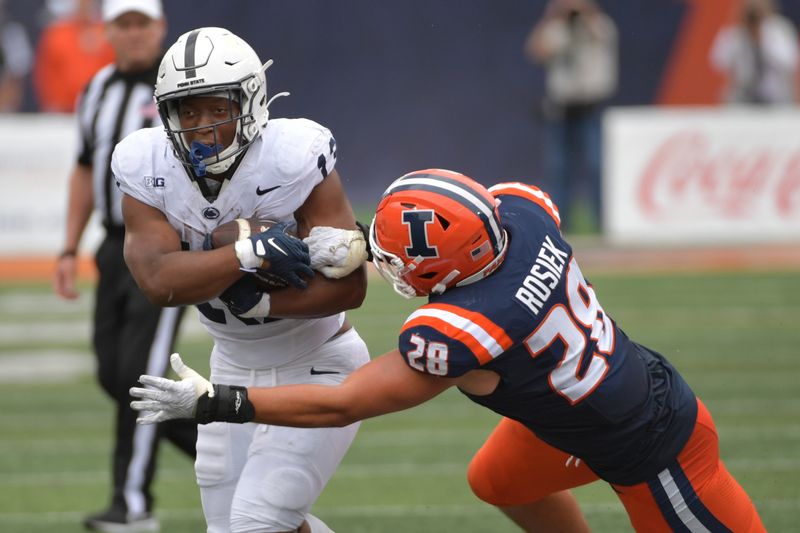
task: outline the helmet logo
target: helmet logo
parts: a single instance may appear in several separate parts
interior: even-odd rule
[[[427,233],[427,225],[433,223],[434,219],[434,210],[413,210],[413,211],[402,211],[402,223],[408,225],[410,242],[410,246],[405,248],[406,255],[411,258],[419,257],[430,258],[439,257],[438,248],[430,245]]]

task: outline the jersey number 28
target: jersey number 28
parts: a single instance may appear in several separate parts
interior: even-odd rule
[[[597,299],[594,289],[587,284],[576,261],[572,259],[569,264],[567,275],[567,296],[568,306],[561,304],[553,306],[534,332],[526,339],[525,344],[534,358],[540,355],[552,345],[556,340],[560,340],[564,347],[562,357],[559,363],[549,374],[550,386],[574,405],[591,393],[600,383],[608,370],[609,365],[606,359],[613,351],[615,342],[614,328],[610,318],[604,312]],[[590,353],[587,349],[590,345],[589,340],[593,341],[595,349]],[[580,370],[585,366],[584,359],[587,355],[590,359],[584,372]]]

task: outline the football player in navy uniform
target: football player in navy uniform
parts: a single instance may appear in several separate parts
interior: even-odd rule
[[[541,189],[521,183],[501,183],[488,189],[456,172],[432,169],[409,173],[391,184],[378,205],[369,235],[375,266],[403,297],[428,296],[428,301],[409,316],[400,331],[398,348],[368,363],[337,386],[299,386],[264,389],[213,385],[183,365],[177,353],[171,356],[182,382],[146,375],[140,380],[154,389],[132,388],[133,408],[157,412],[140,417],[143,423],[175,417],[192,417],[202,423],[215,420],[248,421],[303,427],[335,426],[415,406],[455,385],[469,399],[505,416],[469,465],[468,479],[476,496],[498,507],[524,529],[540,531],[585,531],[589,529],[568,489],[601,479],[613,486],[636,531],[764,532],[764,527],[751,501],[720,460],[717,434],[711,416],[674,367],[663,356],[629,339],[603,308],[560,231],[558,209]]]
[[[366,292],[366,238],[359,229],[335,168],[337,149],[330,130],[308,119],[269,118],[265,71],[269,67],[246,42],[226,29],[209,27],[185,32],[169,49],[160,64],[154,93],[163,126],[138,130],[116,145],[111,168],[123,194],[122,207],[126,230],[124,254],[134,278],[151,301],[162,306],[197,304],[201,321],[214,339],[210,365],[212,380],[244,386],[269,386],[292,383],[336,384],[369,359],[366,345],[347,321],[343,311],[360,305]],[[309,429],[220,422],[199,427],[195,468],[208,532],[326,532],[330,529],[309,511],[357,434],[358,423],[318,429]],[[267,230],[215,249],[207,236],[224,223],[251,218],[275,221]],[[287,282],[284,288],[264,293],[249,273],[259,270]]]

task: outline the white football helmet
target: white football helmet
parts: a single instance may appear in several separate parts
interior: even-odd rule
[[[268,121],[268,104],[265,71],[272,64],[271,60],[263,65],[255,51],[242,39],[226,29],[214,27],[203,27],[183,34],[167,51],[160,65],[155,87],[154,99],[168,135],[177,155],[185,166],[192,168],[199,177],[207,172],[217,174],[226,171],[241,153],[258,137]],[[238,103],[241,111],[239,115],[232,115],[228,120],[213,125],[215,138],[217,134],[216,126],[237,120],[236,134],[233,143],[218,150],[210,149],[192,155],[183,133],[198,128],[181,128],[178,112],[180,99],[190,96],[218,96],[227,98]]]

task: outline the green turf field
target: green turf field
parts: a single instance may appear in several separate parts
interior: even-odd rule
[[[796,273],[651,276],[596,276],[586,267],[604,307],[631,337],[669,356],[713,413],[720,433],[723,460],[753,498],[770,532],[795,531],[800,501],[800,367],[798,314],[800,310],[800,276]],[[63,303],[51,295],[47,286],[0,285],[0,532],[79,532],[81,516],[107,504],[112,404],[102,395],[91,374],[94,365],[88,347],[91,289],[76,303]],[[506,519],[470,494],[464,474],[467,462],[498,419],[452,391],[428,404],[406,412],[365,422],[346,459],[315,507],[315,512],[338,532],[499,532],[516,530]],[[204,526],[190,461],[164,445],[155,490],[164,532],[199,532]],[[373,279],[365,306],[350,316],[376,355],[392,347],[398,326],[414,303],[397,298],[383,281]],[[629,531],[626,518],[610,487],[599,482],[576,491],[593,530],[600,532]],[[195,324],[185,329],[180,351],[200,371],[206,370],[209,342]]]

